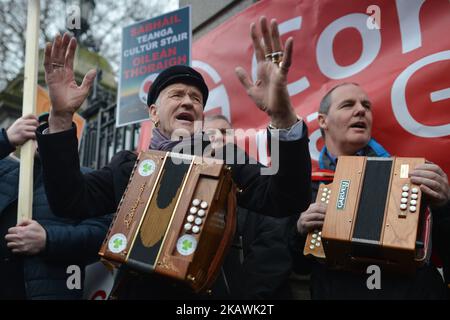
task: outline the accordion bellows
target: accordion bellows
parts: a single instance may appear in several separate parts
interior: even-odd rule
[[[429,258],[430,250],[431,216],[423,202],[420,188],[410,182],[409,174],[416,166],[425,162],[424,158],[383,158],[351,156],[340,156],[338,162],[333,183],[328,185],[322,184],[319,188],[316,202],[323,202],[327,207],[323,229],[308,234],[303,253],[324,260],[332,267],[353,270],[372,264],[380,265],[386,270],[405,272],[412,272]]]
[[[231,177],[231,172],[226,165],[216,160],[161,151],[140,152],[114,219],[99,253],[105,262],[109,262],[115,265],[123,265],[132,270],[144,273],[155,273],[182,282],[197,292],[205,291],[211,287],[220,270],[224,258],[232,241],[236,226],[236,208],[235,189]]]

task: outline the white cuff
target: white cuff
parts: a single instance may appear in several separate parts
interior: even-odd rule
[[[278,131],[280,141],[294,141],[303,138],[303,120],[298,120],[294,125],[289,128],[281,129],[273,129],[275,128],[269,126],[269,131],[274,132]]]

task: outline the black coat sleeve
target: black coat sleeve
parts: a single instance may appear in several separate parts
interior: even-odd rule
[[[45,255],[48,259],[59,262],[70,261],[85,264],[91,263],[99,259],[98,252],[107,232],[112,219],[112,214],[94,218],[86,219],[75,225],[43,225],[47,235]]]
[[[259,164],[247,165],[249,164],[236,164],[232,165],[233,179],[240,190],[237,197],[239,205],[252,211],[271,216],[278,217],[284,217],[294,215],[305,210],[310,203],[311,195],[311,161],[308,146],[308,139],[306,133],[304,138],[293,141],[279,141],[279,161],[278,172],[273,175],[261,175],[262,166]]]
[[[46,124],[39,127],[37,131],[37,137],[39,153],[42,160],[44,183],[50,207],[54,213],[66,217],[85,219],[84,218],[109,214],[115,211],[128,182],[129,176],[133,167],[136,157],[133,153],[126,151],[118,153],[106,167],[83,175],[80,169],[75,125],[69,130],[53,134],[41,134],[47,128]]]
[[[245,299],[285,299],[290,298],[290,290],[288,285],[288,281],[292,268],[292,259],[288,248],[286,235],[289,225],[290,217],[276,219],[272,217],[263,216],[253,212],[247,212],[247,219],[242,233],[244,244],[245,257],[243,262],[244,276],[243,282]]]
[[[0,159],[2,159],[6,157],[12,152],[16,149],[10,144],[10,143],[6,133],[6,130],[2,128],[1,130],[0,128]]]
[[[450,284],[450,201],[445,206],[438,208],[432,209],[433,219],[433,231],[432,229],[433,238],[432,243],[443,263],[444,277],[447,284]]]

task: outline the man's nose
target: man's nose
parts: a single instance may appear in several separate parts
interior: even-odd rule
[[[185,94],[182,99],[182,105],[185,106],[189,107],[193,107],[194,103],[192,99],[189,94]]]
[[[359,102],[357,102],[355,106],[355,115],[360,116],[361,116],[365,115],[366,111],[366,108]]]

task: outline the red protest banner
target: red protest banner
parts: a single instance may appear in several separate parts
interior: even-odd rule
[[[450,37],[445,35],[450,28],[450,3],[446,0],[424,1],[420,0],[404,1],[363,0],[359,1],[335,1],[331,0],[313,1],[286,0],[282,1],[261,1],[229,20],[194,43],[192,66],[203,74],[210,89],[210,96],[205,111],[209,113],[221,113],[230,118],[235,128],[264,128],[268,122],[267,116],[255,107],[236,77],[234,70],[238,65],[255,74],[256,65],[249,34],[250,22],[256,22],[263,14],[269,19],[276,18],[284,42],[291,35],[294,39],[294,53],[289,75],[289,90],[296,112],[303,117],[309,128],[311,153],[313,160],[317,159],[323,143],[318,129],[317,114],[320,99],[334,85],[344,82],[357,82],[365,89],[373,103],[374,123],[372,135],[394,156],[422,156],[440,165],[446,172],[450,173],[449,151],[450,147],[450,113],[448,107],[450,96]],[[141,146],[148,147],[148,141],[142,141]]]

